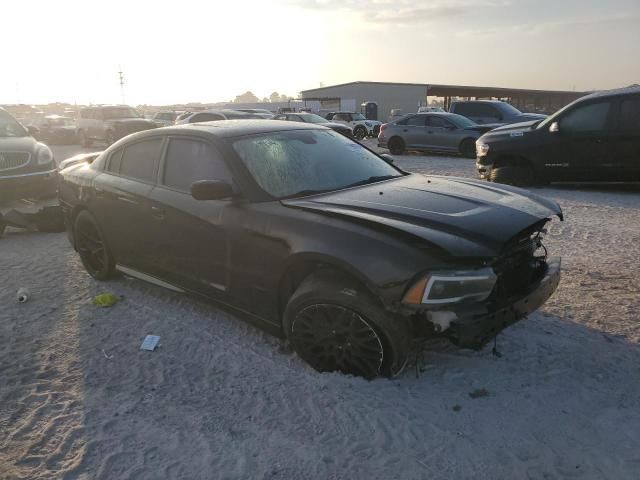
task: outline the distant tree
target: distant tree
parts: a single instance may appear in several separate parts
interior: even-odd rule
[[[278,92],[274,91],[270,96],[270,101],[275,103],[280,101],[280,95]]]
[[[266,97],[265,96],[262,100],[263,104],[264,103],[270,102],[270,99]]]
[[[293,100],[293,97],[288,96],[284,94],[283,93],[280,97],[280,101],[283,102],[290,101],[288,100]]]
[[[260,100],[250,91],[248,91],[244,93],[235,97],[234,103],[256,103]]]

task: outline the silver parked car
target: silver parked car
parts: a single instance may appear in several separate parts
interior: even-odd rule
[[[465,117],[456,114],[444,113],[421,113],[411,114],[393,122],[382,125],[378,138],[378,146],[389,149],[392,154],[401,154],[408,149],[460,154],[468,158],[476,158],[475,142],[481,135],[502,124],[484,125],[479,125]]]

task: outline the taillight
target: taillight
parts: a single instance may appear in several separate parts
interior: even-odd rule
[[[380,127],[380,131],[381,133],[386,129],[387,125],[388,124],[382,124]]]

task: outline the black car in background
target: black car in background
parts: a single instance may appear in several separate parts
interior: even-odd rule
[[[25,128],[6,111],[0,107],[0,237],[8,225],[16,227],[28,228],[34,226],[43,231],[55,231],[63,228],[62,218],[57,199],[57,172],[53,154],[49,147],[33,138],[29,129]]]
[[[296,113],[292,112],[290,113],[286,113],[278,114],[273,117],[274,120],[283,120],[301,122],[316,124],[324,126],[329,128],[348,137],[353,137],[353,129],[350,127],[341,123],[331,122],[325,118],[315,114],[306,112],[298,112]]]
[[[510,125],[491,130],[476,141],[477,159],[476,164],[480,177],[496,182],[523,186],[556,181],[640,181],[640,85],[621,89],[598,92],[578,99],[544,120]]]
[[[95,141],[104,142],[107,146],[128,135],[137,132],[158,127],[155,122],[144,118],[138,111],[131,107],[124,105],[101,105],[81,108],[77,121],[77,133],[80,144],[85,147],[89,147]]]
[[[545,119],[547,115],[535,113],[524,113],[519,110],[507,102],[496,100],[473,100],[469,101],[453,101],[448,112],[464,116],[478,124],[508,124],[519,123],[529,121],[537,121]]]
[[[76,124],[74,119],[69,117],[57,115],[49,115],[42,118],[37,124],[38,131],[35,135],[38,140],[51,144],[71,144],[75,143],[77,139],[76,132]]]
[[[560,259],[548,258],[542,244],[543,227],[552,217],[562,215],[558,204],[520,189],[484,185],[476,181],[406,173],[357,142],[324,127],[300,122],[233,120],[171,127],[134,134],[111,146],[90,164],[82,162],[61,171],[60,195],[70,239],[88,272],[99,281],[110,278],[116,269],[161,286],[219,301],[278,336],[287,336],[297,353],[317,370],[346,372],[364,376],[395,375],[403,369],[418,339],[443,335],[463,346],[478,347],[501,330],[539,307],[554,292],[560,277]]]

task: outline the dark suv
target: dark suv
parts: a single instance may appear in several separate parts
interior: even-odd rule
[[[475,101],[468,101],[452,102],[449,112],[464,116],[479,124],[509,124],[530,121],[540,120],[546,118],[546,115],[533,113],[523,113],[508,103],[503,101],[491,100],[479,100]]]
[[[640,181],[640,85],[626,88],[599,92],[580,98],[544,120],[500,127],[485,134],[476,142],[477,158],[476,164],[481,178],[497,182],[518,185],[527,185],[552,181]]]
[[[109,145],[122,138],[132,133],[158,127],[156,123],[151,120],[146,119],[134,109],[125,105],[111,105],[107,106],[97,106],[87,107],[80,110],[77,122],[77,134],[81,144],[85,147],[90,146],[93,141],[102,141]]]

